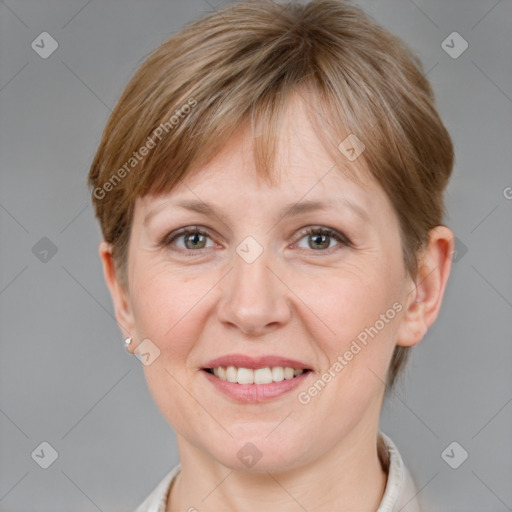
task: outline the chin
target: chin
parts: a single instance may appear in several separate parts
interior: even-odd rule
[[[254,427],[254,431],[246,428],[244,433],[234,436],[228,445],[224,444],[220,453],[216,447],[210,446],[210,454],[225,466],[235,471],[247,472],[256,474],[261,473],[278,473],[294,469],[301,464],[297,457],[298,453],[297,446],[304,446],[303,439],[296,439],[291,433],[284,430],[277,435],[277,431],[269,435],[272,429]],[[272,428],[276,428],[275,422]],[[301,452],[301,458],[305,454]]]
[[[300,462],[296,459],[297,451],[296,449],[288,453],[279,453],[259,452],[253,452],[255,456],[251,463],[249,458],[251,453],[250,447],[246,446],[240,451],[246,454],[241,456],[245,461],[241,461],[235,453],[235,457],[226,458],[225,453],[223,458],[218,460],[220,463],[234,471],[252,474],[265,474],[269,473],[274,474],[286,472],[294,469],[300,466]]]

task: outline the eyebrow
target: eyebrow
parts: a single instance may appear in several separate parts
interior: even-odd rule
[[[338,205],[342,205],[350,209],[364,221],[369,221],[369,216],[365,210],[355,203],[345,198],[338,198],[337,200],[319,201],[308,200],[289,204],[284,206],[278,213],[278,220],[296,216],[313,211],[333,209]],[[207,203],[197,200],[183,200],[172,205],[202,214],[223,218],[222,211]],[[169,203],[165,203],[150,211],[145,217],[143,223],[146,226],[154,215],[155,215]]]

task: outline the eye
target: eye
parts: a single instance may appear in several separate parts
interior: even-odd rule
[[[333,250],[352,245],[345,235],[329,228],[317,227],[311,227],[301,232],[302,237],[299,242],[304,239],[307,239],[308,248],[316,252],[331,253]],[[338,246],[332,247],[331,243],[333,240],[338,242]]]
[[[191,256],[193,252],[199,252],[203,249],[207,249],[215,246],[215,243],[211,240],[210,235],[207,231],[199,227],[192,226],[178,230],[167,235],[160,241],[159,245],[163,247],[174,246],[178,252],[187,253]],[[339,232],[329,228],[321,227],[310,227],[301,231],[299,242],[309,237],[307,241],[308,249],[318,252],[330,254],[331,252],[344,247],[351,246],[351,242],[346,236]],[[337,246],[332,246],[333,241],[339,242]],[[207,245],[209,239],[211,243]],[[305,248],[298,246],[302,249]]]
[[[197,227],[181,229],[180,231],[171,233],[165,237],[159,244],[163,246],[176,245],[180,251],[189,252],[195,251],[211,247],[215,244],[206,245],[210,235],[205,231]],[[176,243],[182,238],[182,244]]]

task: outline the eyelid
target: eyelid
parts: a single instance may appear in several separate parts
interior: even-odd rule
[[[191,233],[198,233],[202,235],[206,236],[212,240],[212,230],[208,228],[202,226],[196,225],[192,225],[174,230],[169,233],[165,234],[158,243],[159,246],[166,247],[171,245],[177,239],[187,235]],[[202,249],[195,251],[185,250],[181,249],[177,249],[177,252],[186,252],[190,253],[195,252],[200,253]]]
[[[329,236],[346,245],[352,245],[352,243],[348,237],[344,233],[333,228],[321,225],[313,225],[302,229],[299,233],[299,240],[306,235],[316,233],[320,233],[325,234]]]

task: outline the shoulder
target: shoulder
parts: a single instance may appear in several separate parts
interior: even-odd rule
[[[175,478],[181,469],[181,465],[179,464],[168,473],[165,476],[146,499],[138,507],[135,512],[165,512],[167,504],[167,498],[169,490]]]

